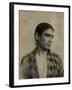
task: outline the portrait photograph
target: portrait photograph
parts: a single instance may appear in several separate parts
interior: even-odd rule
[[[67,84],[71,83],[70,82],[70,49],[69,51],[70,44],[70,40],[69,42],[70,36],[69,38],[70,32],[70,18],[69,14],[70,12],[70,8],[69,6],[57,5],[38,4],[19,3],[10,3],[10,23],[11,37],[14,41],[11,42],[13,46],[13,49],[11,49],[12,54],[11,52],[10,65],[10,87],[19,86],[31,86],[48,85]],[[15,16],[12,16],[13,15]]]
[[[37,78],[39,77],[40,77],[39,75],[37,76],[38,73],[37,72],[45,74],[47,71],[47,69],[45,72],[46,67],[47,68],[46,64],[45,67],[43,66],[45,62],[47,65],[47,60],[45,61],[44,59],[48,58],[46,57],[49,56],[47,57],[51,59],[54,61],[48,61],[49,65],[48,65],[48,77],[47,75],[43,76],[42,74],[41,77],[41,78],[53,77],[64,76],[64,72],[63,68],[64,64],[63,65],[64,55],[64,13],[62,12],[53,12],[37,11],[19,11],[19,19],[20,23],[19,21],[20,29],[19,34],[20,38],[19,45],[20,47],[19,48],[20,62],[21,64],[19,68],[21,68],[20,70],[20,72],[19,77],[23,79],[24,79],[24,73],[26,73],[27,69],[23,74],[24,69],[23,72],[21,69],[28,68],[29,72],[28,70],[26,77],[25,75],[25,78],[29,79],[32,78]],[[29,68],[30,69],[33,69],[35,66],[36,69],[37,65],[36,66],[34,65],[38,63],[39,67],[40,68],[37,68],[39,71],[36,70],[32,71],[31,74],[34,72],[35,73],[36,76],[31,75],[31,76],[30,77],[30,72]],[[36,63],[34,63],[32,62],[34,64],[33,68],[31,67],[33,66],[29,65],[31,62],[31,59],[33,59],[34,56],[34,58],[40,60],[37,62],[36,60]],[[57,70],[53,70],[58,68],[60,67],[57,67],[56,63],[58,63],[58,66],[60,66],[61,71],[57,72]],[[25,63],[27,64],[25,68],[23,64],[24,62],[27,57],[28,59]],[[43,36],[39,35],[44,33],[48,35],[41,37]],[[63,75],[59,75],[60,72]],[[59,60],[58,59],[61,59],[61,63]],[[42,38],[41,39],[41,40],[38,39]],[[49,31],[44,31],[47,30]],[[35,56],[34,54],[35,51]],[[47,54],[48,52],[48,55],[46,55]],[[33,56],[30,55],[32,54]],[[23,66],[22,68],[20,67]],[[50,32],[49,30],[50,28]],[[53,45],[51,45],[52,43]],[[52,46],[52,48],[50,47]],[[59,62],[57,62],[58,60]],[[22,73],[23,75],[21,75]],[[45,39],[47,40],[44,40]],[[57,58],[57,61],[56,60]]]

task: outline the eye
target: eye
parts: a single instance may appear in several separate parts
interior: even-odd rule
[[[54,36],[50,34],[44,34],[44,36],[53,38]]]
[[[48,37],[51,35],[49,34],[43,34]]]

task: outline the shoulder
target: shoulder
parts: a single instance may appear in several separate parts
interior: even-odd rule
[[[51,52],[51,55],[56,58],[60,58],[60,55],[54,52]]]
[[[26,55],[22,57],[20,64],[22,65],[23,63],[28,62],[28,61],[30,57],[31,53],[27,54]]]
[[[33,51],[31,51],[31,52],[22,57],[20,64],[24,64],[25,62],[25,64],[31,61],[31,59],[33,56]]]
[[[56,52],[52,52],[51,55],[57,64],[58,63],[62,63],[62,60],[60,55],[55,53]]]

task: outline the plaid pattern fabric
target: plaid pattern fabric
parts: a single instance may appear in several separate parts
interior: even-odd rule
[[[34,50],[34,51],[27,55],[23,57],[21,62],[20,65],[20,79],[27,79],[36,78],[40,78],[39,75],[37,66],[36,62],[35,53],[36,55],[36,50]],[[54,53],[48,53],[47,58],[47,76],[46,74],[47,78],[54,77],[63,77],[64,75],[63,63],[62,62],[60,57]]]

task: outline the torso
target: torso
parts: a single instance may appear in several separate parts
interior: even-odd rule
[[[23,73],[21,73],[22,77],[20,78],[43,78],[58,77],[63,77],[64,76],[63,72],[64,74],[62,62],[61,61],[58,55],[57,55],[53,53],[47,54],[47,57],[45,54],[44,56],[42,55],[39,56],[36,52],[37,51],[34,51],[24,57],[23,58],[21,64],[21,69],[20,70],[22,71],[19,71]]]
[[[37,53],[36,56],[36,62],[38,70],[39,76],[41,78],[46,78],[47,72],[47,55],[42,55],[44,54],[40,55]]]

